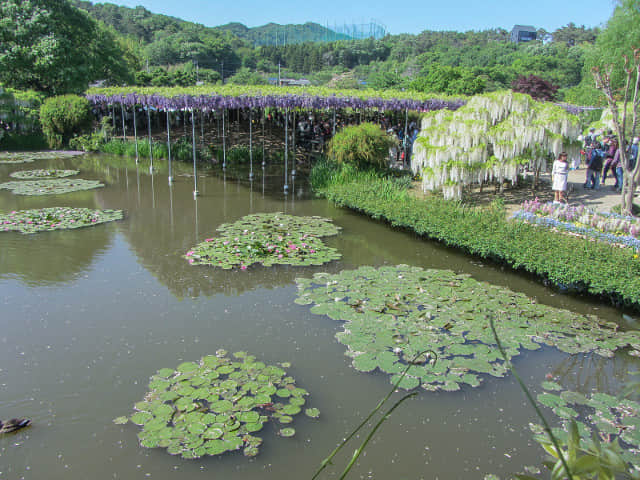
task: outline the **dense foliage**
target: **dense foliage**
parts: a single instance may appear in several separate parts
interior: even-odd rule
[[[383,167],[387,166],[389,155],[389,149],[398,142],[386,133],[376,124],[366,122],[359,125],[345,127],[338,132],[330,141],[328,149],[328,153],[329,157],[338,162],[352,165],[360,167],[366,167],[370,166],[379,167]]]
[[[564,235],[524,223],[508,221],[503,208],[496,205],[487,209],[475,209],[436,197],[430,197],[424,200],[413,197],[391,180],[376,178],[364,174],[349,181],[331,183],[322,191],[327,198],[337,204],[389,222],[393,225],[410,229],[419,234],[480,257],[502,262],[516,269],[523,269],[564,288],[573,288],[608,298],[613,302],[640,308],[640,261],[634,257],[633,249],[622,249],[608,244],[595,242],[582,238]]]
[[[91,81],[107,80],[119,83],[131,79],[131,69],[124,50],[115,34],[106,27],[74,7],[67,0],[3,0],[0,4],[0,81],[10,88],[33,89],[50,94],[58,94],[83,91]]]
[[[513,91],[530,95],[533,99],[541,101],[551,101],[556,98],[559,87],[544,79],[536,75],[532,74],[528,76],[519,76],[511,85]]]
[[[40,111],[40,119],[43,131],[51,148],[60,148],[68,143],[73,136],[81,133],[90,128],[92,121],[92,115],[88,100],[86,98],[73,95],[63,95],[65,96],[52,97],[48,98],[43,104]]]

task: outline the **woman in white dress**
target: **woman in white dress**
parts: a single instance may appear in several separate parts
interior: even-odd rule
[[[566,202],[565,193],[567,189],[567,180],[569,168],[567,159],[568,157],[567,153],[562,152],[557,160],[554,161],[552,169],[552,188],[554,192],[554,202]]]

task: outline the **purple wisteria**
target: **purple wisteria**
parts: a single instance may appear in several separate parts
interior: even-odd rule
[[[226,109],[265,108],[271,107],[280,108],[330,109],[334,108],[339,109],[346,108],[402,111],[406,109],[414,111],[427,111],[443,109],[455,110],[467,102],[461,99],[446,100],[442,99],[430,99],[426,100],[406,99],[362,98],[350,96],[332,95],[327,96],[300,94],[266,95],[242,95],[238,96],[213,94],[207,95],[186,95],[166,96],[159,94],[148,94],[129,93],[125,95],[98,94],[87,94],[87,99],[95,105],[103,106],[123,104],[128,107],[139,105],[164,111],[171,110],[188,110],[193,109],[207,111]]]

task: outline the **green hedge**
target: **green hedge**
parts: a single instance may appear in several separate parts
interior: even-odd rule
[[[65,95],[61,96],[51,97],[44,101],[40,109],[40,120],[43,131],[51,148],[58,149],[68,144],[70,139],[89,130],[93,119],[89,103],[86,98],[75,95]]]
[[[410,229],[421,235],[478,256],[507,264],[515,269],[522,269],[546,279],[563,288],[576,289],[609,299],[612,303],[640,309],[640,261],[633,249],[623,249],[603,243],[557,233],[524,223],[507,220],[504,208],[498,205],[483,209],[468,207],[462,204],[433,197],[426,199],[415,198],[391,180],[379,178],[375,179],[367,174],[345,183],[331,183],[320,192],[337,205],[362,212],[376,219],[383,219],[396,226]]]

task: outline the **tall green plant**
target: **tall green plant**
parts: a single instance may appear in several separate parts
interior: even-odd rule
[[[40,120],[43,131],[51,148],[61,148],[68,143],[72,137],[85,132],[90,128],[92,121],[92,117],[89,103],[86,98],[75,95],[66,95],[48,98],[42,105],[40,111]]]
[[[350,126],[343,129],[333,137],[329,145],[329,157],[334,159],[339,163],[349,164],[363,167],[370,166],[383,167],[387,165],[389,156],[389,149],[397,142],[382,130],[375,124],[366,122],[356,126]]]

